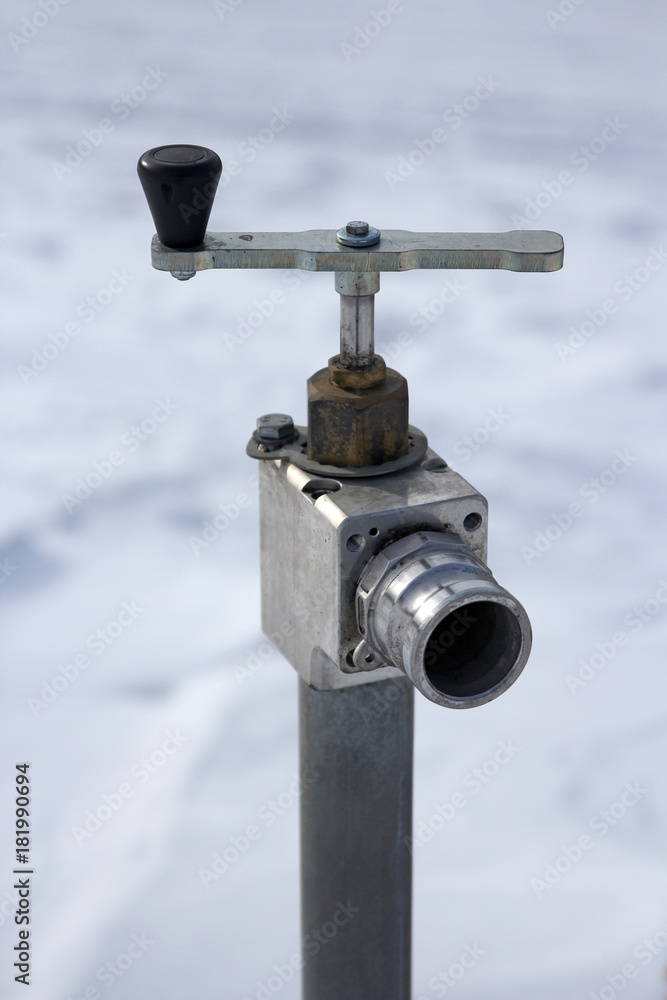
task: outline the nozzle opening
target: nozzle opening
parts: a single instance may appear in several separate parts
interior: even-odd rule
[[[498,686],[512,670],[518,660],[522,643],[522,630],[515,614],[503,604],[487,600],[470,601],[444,617],[433,630],[425,646],[423,659],[425,676],[436,691],[447,697],[465,699],[485,694]]]

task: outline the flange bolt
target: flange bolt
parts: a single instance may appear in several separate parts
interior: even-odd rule
[[[260,441],[269,443],[282,442],[288,440],[292,440],[295,436],[295,428],[293,420],[291,416],[284,414],[274,414],[265,415],[257,419],[257,436]]]

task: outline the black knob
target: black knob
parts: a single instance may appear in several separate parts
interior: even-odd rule
[[[208,148],[185,144],[156,147],[145,152],[139,160],[137,170],[155,225],[158,236],[162,243],[171,248],[187,249],[199,246],[203,241],[218,183],[222,170],[222,164],[218,155]]]

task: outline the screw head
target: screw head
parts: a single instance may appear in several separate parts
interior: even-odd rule
[[[381,234],[379,230],[369,225],[366,221],[349,221],[346,226],[339,229],[336,234],[336,240],[340,245],[354,247],[362,247],[374,245],[380,240]]]
[[[269,442],[282,441],[286,439],[292,439],[295,435],[295,429],[292,417],[285,414],[267,414],[257,419],[257,435],[260,440]]]

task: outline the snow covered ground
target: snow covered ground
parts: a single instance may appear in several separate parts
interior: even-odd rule
[[[355,216],[387,229],[491,231],[530,226],[564,233],[567,265],[559,274],[417,273],[384,276],[376,311],[380,349],[411,381],[411,421],[490,499],[492,570],[527,606],[536,633],[532,661],[510,694],[475,712],[452,713],[418,700],[415,826],[424,839],[415,856],[414,996],[539,1000],[663,1000],[667,959],[667,688],[664,681],[667,563],[664,544],[665,298],[665,8],[658,0],[467,1],[162,1],[7,0],[2,8],[3,153],[1,161],[3,496],[0,544],[3,649],[0,874],[0,994],[8,1000],[26,995],[14,976],[12,776],[15,762],[30,760],[33,786],[33,1000],[158,997],[162,1000],[294,1000],[300,989],[288,963],[298,949],[298,801],[289,791],[296,768],[296,678],[277,651],[268,656],[258,626],[257,495],[244,446],[257,414],[279,409],[305,421],[305,379],[336,350],[338,306],[331,275],[205,274],[181,284],[149,267],[152,224],[134,171],[138,155],[155,144],[176,141],[206,144],[241,167],[221,185],[210,226],[218,230],[336,228]],[[204,886],[199,873],[254,821],[262,835],[223,875]],[[238,324],[277,288],[285,299],[249,339],[233,343]],[[469,774],[489,766],[500,739],[521,749],[481,785]],[[190,542],[223,507],[229,526],[196,555]],[[114,453],[121,458],[80,503],[73,491]],[[466,801],[445,824],[437,811],[458,792]],[[460,980],[458,959],[469,944],[479,958]],[[262,665],[242,680],[235,669],[249,663]]]

